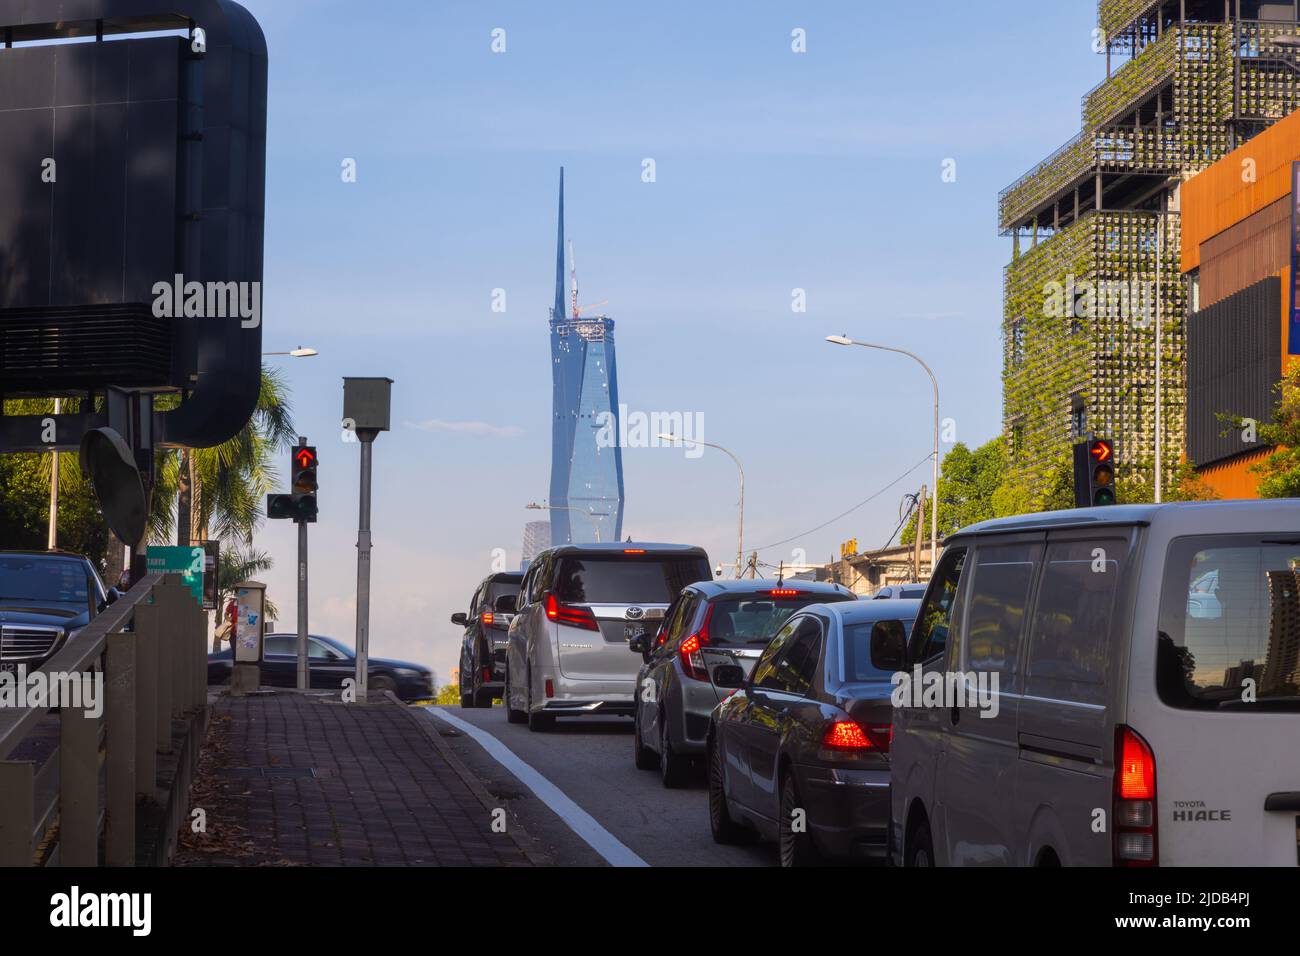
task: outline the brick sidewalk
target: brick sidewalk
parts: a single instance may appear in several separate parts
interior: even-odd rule
[[[364,866],[450,865],[501,866],[530,865],[527,837],[512,817],[506,833],[493,833],[491,800],[437,736],[428,716],[387,699],[363,705],[343,704],[325,697],[286,691],[240,698],[222,696],[211,701],[211,721],[190,804],[206,811],[206,834],[183,831],[175,865]]]

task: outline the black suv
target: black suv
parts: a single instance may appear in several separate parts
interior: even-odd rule
[[[93,563],[81,555],[66,552],[0,551],[0,671],[15,672],[21,664],[30,671],[39,668],[93,617],[120,597],[116,589],[106,589]]]
[[[469,612],[452,614],[451,622],[465,628],[459,662],[459,685],[461,706],[467,708],[491,706],[493,700],[502,696],[504,684],[509,624],[513,617],[523,576],[523,572],[497,572],[482,581],[472,597]]]

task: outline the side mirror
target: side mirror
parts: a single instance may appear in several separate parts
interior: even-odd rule
[[[459,613],[452,614],[450,619],[452,623],[463,627],[468,625],[468,617],[466,613],[462,612],[457,612]]]
[[[506,594],[498,597],[495,602],[494,607],[494,611],[498,613],[513,614],[517,612],[517,599],[516,595]]]
[[[716,687],[726,689],[735,689],[745,687],[746,679],[743,669],[737,665],[719,665],[714,668],[711,673],[712,684]]]
[[[876,669],[885,672],[895,672],[903,669],[905,665],[906,639],[906,630],[902,622],[897,620],[876,621],[873,626],[870,638],[870,653],[872,666]]]
[[[105,596],[98,609],[101,612],[108,607],[116,603],[123,594],[115,587],[111,587],[105,592]]]

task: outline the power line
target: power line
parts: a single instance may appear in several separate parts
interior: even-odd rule
[[[927,454],[924,458],[901,475],[860,502],[844,512],[825,522],[809,530],[774,543],[754,549],[758,551],[768,550],[799,539],[819,531],[851,514],[875,499],[906,478],[923,465],[931,460],[934,454]]]

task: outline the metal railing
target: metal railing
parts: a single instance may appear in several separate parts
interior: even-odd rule
[[[207,693],[206,621],[202,610],[178,575],[150,574],[94,618],[37,671],[48,682],[79,674],[103,680],[102,714],[93,717],[85,708],[51,707],[48,700],[29,706],[0,706],[0,866],[133,866],[137,857],[137,804],[141,799],[158,805],[176,802],[158,787],[159,755],[174,751],[174,720],[190,720],[190,730],[202,725]],[[51,738],[57,724],[57,746],[41,759],[9,759],[19,748],[38,749]],[[163,786],[188,786],[188,772],[166,782]]]

